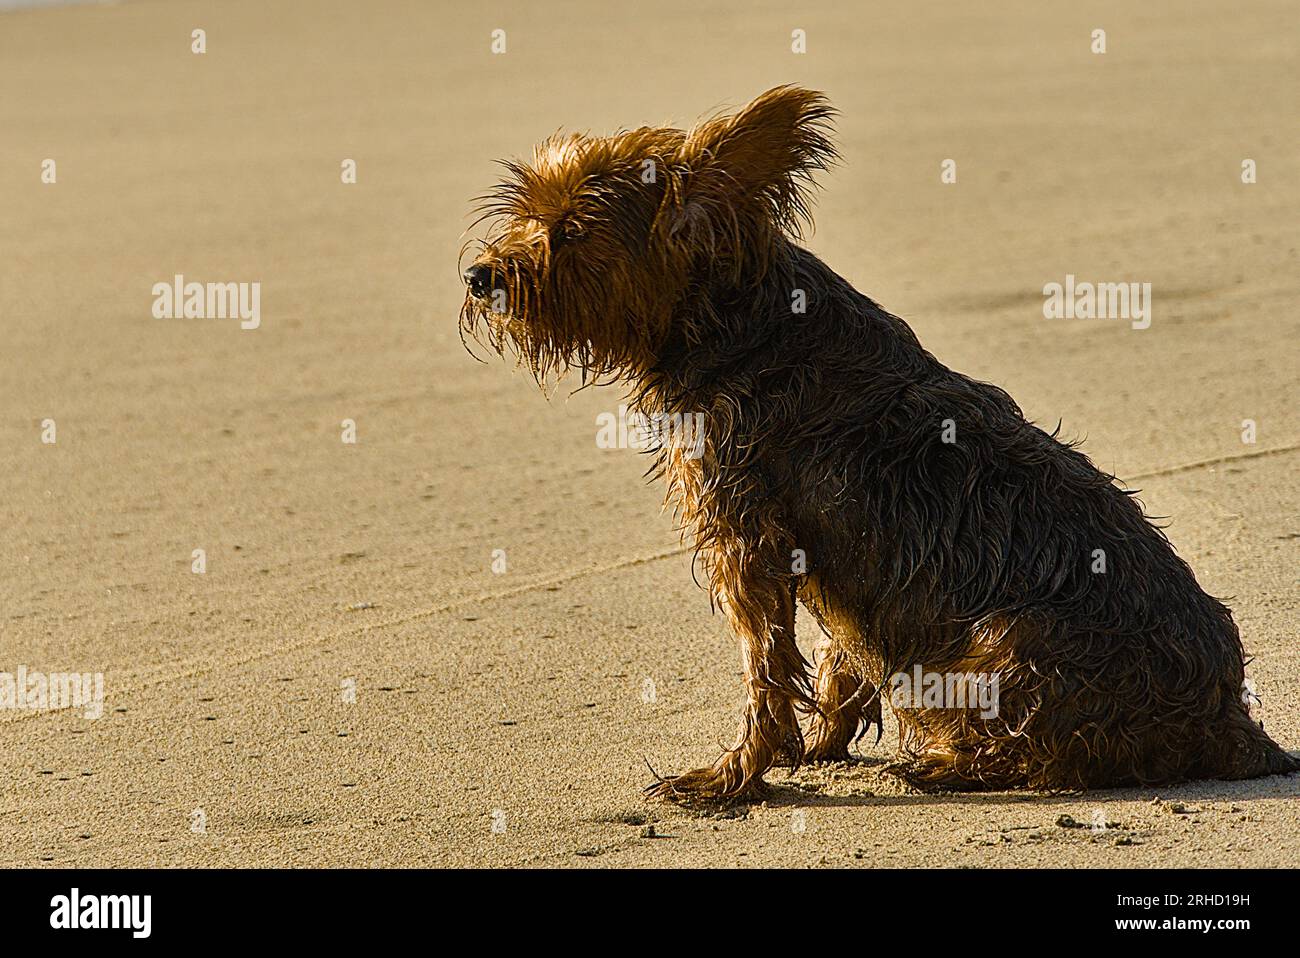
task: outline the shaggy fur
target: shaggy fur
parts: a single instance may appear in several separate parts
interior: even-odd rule
[[[763,772],[780,761],[847,760],[849,743],[881,718],[882,682],[919,664],[925,671],[997,673],[1001,707],[994,717],[959,708],[895,708],[905,757],[895,770],[917,787],[1067,789],[1291,772],[1300,766],[1252,721],[1243,698],[1244,652],[1228,609],[1206,594],[1137,501],[1072,446],[1030,424],[1006,392],[948,369],[922,348],[912,331],[795,242],[808,215],[810,178],[834,159],[828,102],[818,93],[782,86],[733,115],[710,119],[689,130],[643,128],[606,137],[556,136],[538,146],[531,164],[509,163],[507,179],[483,199],[481,211],[497,224],[469,268],[461,333],[517,358],[541,383],[576,368],[584,380],[622,382],[645,413],[705,413],[704,455],[694,459],[670,439],[658,450],[656,466],[715,597],[741,641],[748,699],[736,744],[710,766],[654,783],[650,794],[683,799],[732,799],[761,789]],[[813,679],[794,639],[797,601],[816,617],[829,638]],[[796,289],[806,295],[806,312],[791,310]],[[1095,550],[1104,550],[1107,571],[1093,572]],[[955,425],[955,442],[941,441],[945,419]]]

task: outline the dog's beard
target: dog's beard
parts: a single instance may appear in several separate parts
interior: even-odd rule
[[[525,282],[504,284],[481,299],[468,294],[462,309],[460,321],[461,338],[469,350],[469,339],[502,356],[513,355],[520,366],[524,366],[544,389],[551,380],[557,382],[571,373],[578,373],[583,384],[595,381],[613,381],[628,374],[633,366],[630,349],[615,336],[611,336],[606,317],[591,315],[592,310],[600,311],[606,307],[589,304],[589,308],[557,312],[557,307],[537,286]],[[602,331],[599,341],[591,330]]]
[[[486,347],[501,356],[513,355],[519,365],[525,367],[542,386],[551,378],[560,378],[572,368],[584,368],[589,357],[580,346],[560,341],[547,319],[540,291],[526,283],[510,283],[492,291],[484,299],[468,295],[462,308],[460,325],[462,341],[471,340]]]
[[[514,351],[522,356],[528,352],[530,336],[528,332],[526,319],[509,306],[509,292],[506,293],[506,304],[504,308],[491,300],[494,292],[486,298],[480,298],[468,293],[461,311],[460,326],[463,340],[468,339],[489,348],[499,355]]]

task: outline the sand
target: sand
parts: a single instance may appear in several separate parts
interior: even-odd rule
[[[560,127],[596,130],[691,119],[792,80],[825,90],[839,108],[843,165],[825,178],[810,247],[864,291],[911,322],[926,346],[950,366],[1005,386],[1033,419],[1085,439],[1085,452],[1136,487],[1209,592],[1232,598],[1267,730],[1288,749],[1300,749],[1296,379],[1299,190],[1293,146],[1298,37],[1293,4],[997,5],[882,3],[847,18],[837,4],[749,3],[741,16],[700,4],[511,3],[476,12],[429,3],[136,2],[0,13],[0,318],[0,435],[5,481],[0,504],[0,669],[104,673],[104,711],[0,712],[0,865],[107,866],[1294,866],[1300,858],[1300,778],[1063,795],[916,795],[880,773],[897,740],[864,741],[856,764],[771,774],[773,799],[717,818],[641,801],[650,773],[698,766],[731,738],[742,695],[737,646],[699,588],[636,452],[597,448],[594,421],[621,401],[613,388],[543,398],[526,374],[466,356],[455,329],[462,292],[456,263],[471,197],[493,182],[494,164]],[[1042,287],[1066,278],[1153,284],[1153,323],[1044,319]],[[193,281],[261,283],[261,321],[154,318],[152,287],[179,274]],[[807,30],[807,54],[790,52],[793,29]],[[957,183],[940,183],[942,160],[957,161]],[[1088,50],[1096,27],[1107,30],[1107,53]],[[507,53],[489,52],[495,28],[506,29]],[[1257,162],[1258,183],[1241,183],[1243,159]],[[190,52],[195,28],[206,30],[207,53]],[[340,182],[344,160],[356,161],[357,183]],[[56,160],[56,183],[41,182],[44,159]]]

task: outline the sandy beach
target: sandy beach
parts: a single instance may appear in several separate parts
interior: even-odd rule
[[[769,773],[770,801],[711,815],[642,800],[651,771],[678,772],[712,759],[732,737],[743,696],[736,642],[711,607],[635,450],[598,448],[595,421],[623,401],[613,387],[543,397],[527,373],[467,356],[456,329],[463,290],[457,262],[473,197],[549,132],[689,123],[787,81],[823,90],[837,107],[841,165],[822,179],[810,249],[912,328],[944,364],[1008,389],[1032,420],[1078,439],[1096,464],[1136,488],[1207,591],[1230,602],[1246,646],[1258,717],[1287,750],[1300,750],[1300,425],[1296,424],[1300,195],[1295,139],[1300,37],[1292,3],[878,4],[848,16],[840,3],[747,3],[741,16],[709,5],[503,4],[140,1],[0,12],[0,451],[0,672],[102,674],[103,711],[0,709],[0,866],[687,866],[1274,867],[1300,864],[1300,776],[1064,795],[920,795],[881,772],[897,745],[893,722],[849,764]],[[1045,319],[1043,287],[1066,280],[1151,283],[1151,322]],[[158,317],[154,286],[184,281],[260,284],[259,319]],[[805,615],[798,632],[810,652],[817,629]]]

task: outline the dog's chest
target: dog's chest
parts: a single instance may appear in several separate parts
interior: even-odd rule
[[[666,483],[666,501],[672,508],[679,524],[686,533],[694,534],[700,531],[700,524],[705,521],[707,511],[704,507],[704,470],[699,458],[692,458],[688,450],[677,446],[667,446],[663,453],[663,477]]]

